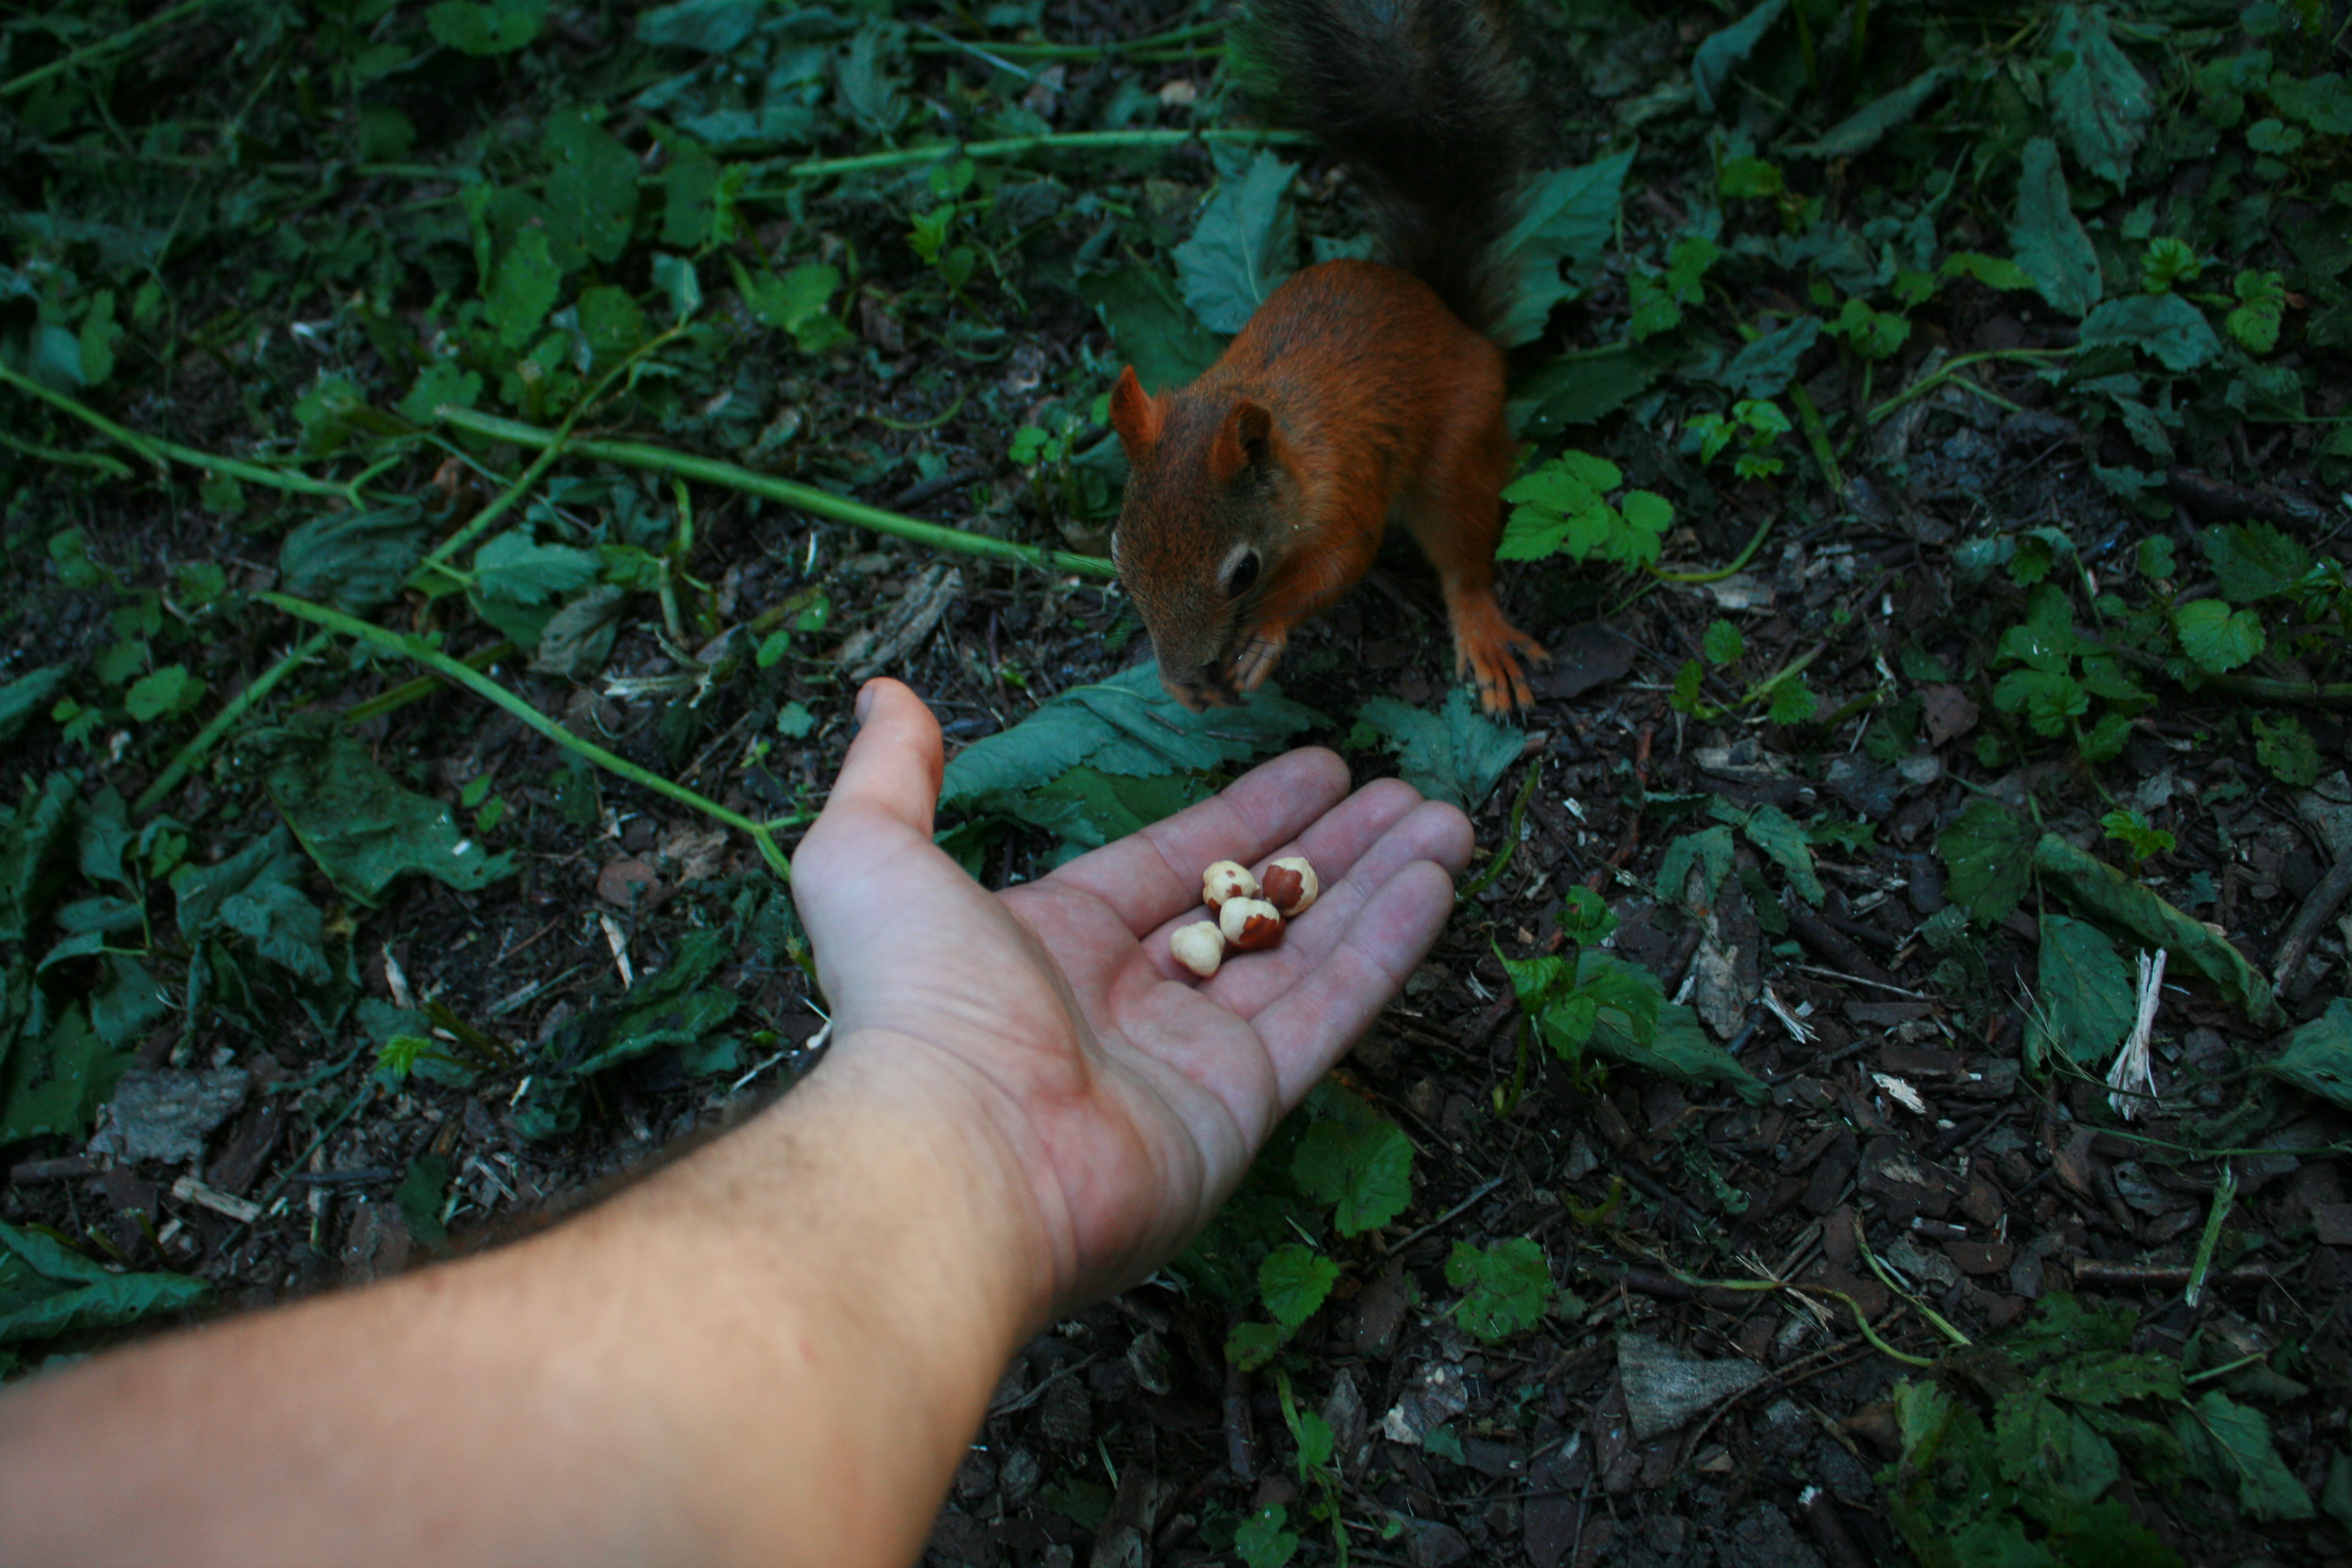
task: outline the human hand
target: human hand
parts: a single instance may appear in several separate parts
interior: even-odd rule
[[[902,684],[877,679],[859,695],[860,729],[824,811],[793,856],[793,887],[835,1018],[834,1059],[983,1129],[1001,1165],[974,1178],[1000,1182],[1029,1212],[1015,1219],[1039,1240],[1046,1306],[1069,1307],[1133,1282],[1172,1254],[1212,1216],[1273,1128],[1370,1024],[1433,942],[1452,907],[1452,879],[1471,854],[1467,818],[1391,779],[1349,795],[1346,764],[1326,750],[1296,751],[1254,770],[1213,799],[999,896],[978,887],[930,837],[943,762],[940,731],[927,708]],[[1169,955],[1168,933],[1197,911],[1202,868],[1222,858],[1255,865],[1286,852],[1307,855],[1324,889],[1276,948],[1231,958],[1212,980],[1198,983]]]

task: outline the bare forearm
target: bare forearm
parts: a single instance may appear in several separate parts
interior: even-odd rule
[[[1003,1362],[1045,1307],[985,1163],[929,1108],[892,1103],[887,1083],[842,1063],[751,1124],[574,1223],[508,1250],[362,1292],[240,1321],[108,1359],[0,1400],[0,1516],[12,1521],[0,1557],[11,1561],[336,1562],[898,1563],[911,1561]]]

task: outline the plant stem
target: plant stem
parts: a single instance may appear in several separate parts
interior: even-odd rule
[[[1824,420],[1817,405],[1802,384],[1792,381],[1788,387],[1789,397],[1796,409],[1809,446],[1833,497],[1843,497],[1845,490],[1845,480],[1828,437]]]
[[[969,142],[940,142],[887,152],[804,162],[782,170],[784,176],[796,182],[844,174],[919,166],[954,155],[977,159],[1016,156],[1034,150],[1088,151],[1174,147],[1197,142],[1259,142],[1268,144],[1293,144],[1306,140],[1297,134],[1250,130],[1198,130],[1150,129],[1140,130],[1061,132]],[[749,190],[736,199],[745,201],[781,199],[787,192],[780,190]]]
[[[353,726],[394,710],[444,689],[445,683],[435,676],[421,676],[355,704],[341,715],[341,723]],[[466,657],[464,662],[472,668],[482,670],[516,651],[514,644],[503,639]]]
[[[774,829],[805,822],[804,816],[759,823],[565,730],[528,702],[470,667],[415,637],[397,633],[327,607],[271,591],[256,596],[288,614],[412,661],[472,690],[548,739],[607,771],[750,836],[779,879],[789,879],[789,861],[774,839]]]
[[[320,654],[331,639],[323,631],[313,636],[249,683],[226,703],[218,713],[175,754],[164,770],[132,803],[131,816],[140,818],[154,809],[204,761],[223,736],[293,670]]]
[[[343,485],[200,451],[164,439],[133,432],[73,399],[51,390],[4,365],[0,365],[0,384],[13,386],[58,408],[145,458],[162,476],[168,476],[170,462],[176,461],[205,471],[220,473],[292,493],[337,497],[360,505],[356,484]]]
[[[0,85],[0,99],[14,96],[97,57],[128,47],[137,38],[210,4],[213,0],[184,0],[179,4],[41,67],[21,74]]]
[[[1955,357],[1932,375],[1927,376],[1864,415],[1865,424],[1874,426],[1909,403],[1939,388],[1944,383],[1955,379],[1958,371],[1984,362],[2007,362],[2036,363],[2069,357],[2076,351],[2064,349],[2042,350],[2019,349],[1987,351]],[[1963,383],[1969,389],[2000,402],[2003,401],[1970,383]]]
[[[835,495],[814,486],[761,474],[733,464],[643,443],[600,440],[574,440],[564,448],[577,456],[657,472],[753,495],[823,517],[948,552],[1013,561],[1045,570],[1108,580],[1116,574],[1112,564],[1102,558],[1024,545],[927,522]],[[445,405],[436,412],[443,421],[470,433],[526,447],[547,447],[559,439],[558,435],[533,426]]]

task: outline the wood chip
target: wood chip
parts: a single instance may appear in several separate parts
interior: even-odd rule
[[[250,1225],[260,1217],[263,1212],[259,1205],[217,1190],[189,1175],[183,1175],[173,1184],[172,1193],[176,1198],[219,1214],[243,1224]]]

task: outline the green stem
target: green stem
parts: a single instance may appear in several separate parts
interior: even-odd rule
[[[2038,363],[2071,356],[2075,350],[2015,350],[1987,351],[1956,357],[1933,374],[1924,378],[1867,413],[1864,423],[1874,426],[1907,404],[1931,393],[1956,377],[1959,371],[1981,363],[1999,362]],[[1984,393],[1971,383],[1963,383],[1970,391]]]
[[[14,96],[97,57],[123,48],[140,37],[211,3],[211,0],[183,0],[180,4],[49,63],[0,83],[0,99]]]
[[[140,818],[154,809],[202,763],[223,736],[293,670],[320,654],[331,639],[323,631],[310,637],[231,698],[207,724],[176,753],[165,769],[131,804],[131,816]]]
[[[444,689],[445,684],[437,677],[423,675],[353,705],[341,715],[341,723],[355,725],[386,714]],[[511,641],[503,639],[466,657],[464,663],[480,671],[517,651]]]
[[[1828,437],[1824,420],[1817,405],[1802,384],[1791,381],[1787,392],[1798,414],[1800,423],[1812,454],[1833,496],[1843,497],[1845,491],[1845,480]]]
[[[2315,683],[2239,675],[2200,673],[2196,691],[2212,690],[2268,704],[2331,707],[2352,706],[2352,683]],[[2106,653],[2137,668],[2155,672],[2165,673],[2167,661],[2144,650],[2112,645],[2099,646],[2085,644],[2083,650]]]
[[[1530,769],[1515,801],[1509,818],[1507,841],[1496,854],[1483,872],[1457,894],[1457,905],[1468,902],[1493,885],[1507,867],[1520,840],[1524,817],[1542,770],[1539,758]]]
[[[170,462],[176,461],[206,472],[217,472],[292,493],[336,497],[360,505],[355,485],[343,485],[200,451],[164,439],[135,433],[73,399],[55,392],[4,365],[0,365],[0,384],[13,386],[55,406],[133,451],[152,465],[160,475],[168,475]]]
[[[924,165],[955,155],[976,159],[1011,157],[1035,150],[1089,151],[1174,147],[1197,142],[1248,142],[1290,145],[1306,140],[1297,134],[1250,130],[1198,130],[1152,129],[1051,133],[970,142],[938,142],[912,148],[800,163],[781,172],[794,182],[846,174]],[[782,189],[746,191],[738,201],[775,200],[788,194]]]
[[[789,880],[789,861],[774,839],[774,829],[805,821],[802,816],[759,823],[565,730],[529,703],[484,675],[417,637],[394,632],[330,608],[271,591],[256,596],[288,614],[418,664],[484,698],[549,740],[607,771],[751,837],[773,872]]]
[[[822,517],[948,552],[1012,561],[1046,570],[1108,580],[1116,574],[1112,563],[1100,558],[1003,541],[917,520],[836,495],[810,485],[761,474],[737,465],[635,441],[575,440],[564,448],[575,456],[649,470],[757,496]],[[436,412],[442,421],[471,433],[526,447],[548,447],[559,437],[536,427],[446,405]]]
[[[1759,524],[1748,542],[1728,564],[1713,571],[1696,574],[1679,574],[1653,571],[1652,575],[1661,582],[1682,584],[1706,584],[1725,579],[1742,571],[1754,557],[1774,527],[1777,518],[1768,514]]]

